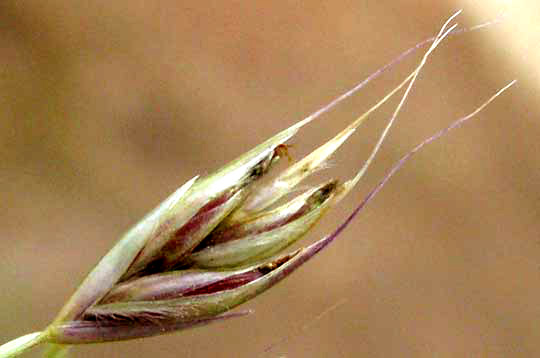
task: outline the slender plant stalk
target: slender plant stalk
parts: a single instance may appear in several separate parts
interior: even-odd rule
[[[45,337],[43,336],[42,332],[35,332],[17,338],[1,346],[0,347],[0,357],[15,357],[23,353],[37,345],[45,341]]]

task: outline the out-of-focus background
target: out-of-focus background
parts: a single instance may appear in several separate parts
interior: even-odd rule
[[[401,155],[422,139],[469,112],[513,78],[520,83],[494,102],[472,122],[422,151],[384,189],[337,242],[280,285],[245,305],[256,310],[251,316],[167,336],[113,344],[76,347],[73,357],[405,357],[540,356],[540,131],[538,112],[540,33],[537,2],[469,1],[332,1],[212,2],[190,1],[2,1],[0,5],[0,330],[1,342],[44,327],[116,238],[165,196],[194,175],[207,173],[320,107],[411,46],[437,32],[444,20],[458,8],[465,8],[459,24],[469,27],[497,17],[502,10],[509,14],[503,24],[449,39],[436,51],[423,72],[382,151],[363,183],[306,238],[312,241],[331,231]],[[292,155],[298,158],[335,133],[368,108],[412,70],[420,58],[421,51],[373,83],[331,113],[314,122],[293,140]],[[362,162],[394,107],[395,100],[384,107],[332,160],[332,166],[319,176],[348,178]]]

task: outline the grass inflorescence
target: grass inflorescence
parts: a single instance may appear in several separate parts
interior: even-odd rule
[[[365,81],[300,122],[284,130],[207,177],[196,176],[178,189],[127,232],[89,274],[50,325],[45,330],[21,337],[0,347],[0,357],[14,357],[40,343],[50,343],[49,357],[57,357],[66,352],[66,347],[77,344],[100,343],[154,336],[245,315],[251,311],[230,312],[236,307],[264,292],[289,275],[332,242],[338,236],[408,158],[425,145],[471,118],[514,82],[504,87],[476,110],[423,142],[402,158],[334,232],[310,245],[284,253],[286,249],[305,236],[320,219],[352,190],[366,172],[387,135],[428,58],[441,41],[448,35],[463,32],[450,24],[459,12],[447,21],[436,36],[418,45],[414,49],[431,44],[415,70],[378,103],[330,140],[264,184],[259,181],[283,158],[290,160],[287,143],[304,126],[364,86]],[[329,158],[369,117],[372,112],[403,88],[403,95],[366,162],[350,180],[332,179],[310,188],[292,199],[287,199],[303,180],[326,165]],[[374,78],[392,65],[383,67],[367,80]],[[391,64],[410,54],[410,49]]]

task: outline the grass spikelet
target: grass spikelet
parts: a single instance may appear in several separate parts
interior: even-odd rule
[[[365,174],[393,125],[426,61],[433,51],[448,35],[458,33],[457,25],[449,25],[461,10],[446,22],[435,37],[418,45],[431,44],[416,69],[395,88],[369,110],[330,140],[284,171],[268,184],[259,186],[253,184],[266,175],[276,161],[288,155],[286,142],[304,126],[361,88],[365,81],[300,122],[284,130],[207,177],[196,176],[178,189],[125,234],[88,275],[51,324],[42,331],[26,335],[0,346],[0,358],[14,357],[41,343],[51,343],[48,357],[59,357],[68,345],[111,342],[159,335],[245,315],[251,311],[233,312],[229,311],[269,289],[288,276],[335,240],[361,210],[407,160],[425,145],[458,127],[475,115],[515,82],[508,84],[472,113],[458,120],[418,145],[399,161],[348,217],[329,235],[312,244],[287,253],[285,249],[307,234],[326,212],[344,198]],[[400,101],[368,158],[353,178],[346,181],[332,179],[306,191],[289,201],[276,206],[279,200],[292,193],[305,178],[326,165],[329,158],[368,119],[370,114],[405,87]],[[367,80],[374,78],[389,66],[385,66]],[[401,60],[410,50],[396,60]]]

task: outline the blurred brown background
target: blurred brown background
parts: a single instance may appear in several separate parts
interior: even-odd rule
[[[473,122],[423,150],[389,184],[337,242],[279,286],[244,306],[256,309],[252,316],[172,335],[123,343],[76,347],[73,357],[360,357],[530,357],[540,355],[540,167],[539,84],[539,7],[536,2],[470,1],[331,1],[213,2],[191,1],[3,1],[0,5],[0,283],[0,338],[2,342],[44,327],[90,269],[124,231],[164,197],[195,174],[209,172],[326,103],[417,42],[436,33],[446,18],[458,8],[465,8],[458,22],[468,27],[493,18],[505,8],[511,16],[503,24],[450,39],[431,58],[375,164],[357,190],[307,238],[313,240],[332,230],[402,154],[422,139],[470,111],[514,77],[521,82],[497,100]],[[421,56],[419,52],[338,108],[309,126],[294,141],[293,155],[298,158],[342,128],[411,71]],[[386,106],[336,155],[326,176],[348,178],[361,163],[397,101]]]

